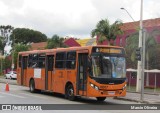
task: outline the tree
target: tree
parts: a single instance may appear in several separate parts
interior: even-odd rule
[[[51,39],[48,39],[47,43],[47,47],[45,48],[50,49],[60,47],[67,47],[64,43],[64,38],[60,37],[57,35],[53,35]]]
[[[3,51],[3,45],[2,38],[4,38],[0,36],[0,51]]]
[[[34,42],[34,43],[47,41],[47,36],[44,34],[38,31],[33,30],[25,28],[17,28],[13,30],[13,34],[11,35],[11,39],[14,40],[15,43],[19,43],[26,44]]]
[[[15,69],[17,67],[17,63],[18,53],[22,51],[28,51],[30,47],[30,45],[23,44],[17,43],[19,44],[15,44],[14,47],[14,59]],[[12,52],[13,52],[13,51],[12,50]]]
[[[0,38],[0,43],[1,49],[0,50],[2,51],[2,55],[4,55],[4,50],[5,46],[7,46],[11,45],[10,35],[12,34],[14,27],[10,26],[12,25],[6,25],[8,26],[1,25],[0,28],[1,35]]]
[[[160,35],[160,33],[158,29],[154,29],[150,32],[147,32],[146,34],[145,41],[146,39],[145,46],[146,50],[145,51],[146,54],[144,55],[146,56],[145,59],[145,65],[146,63],[145,67],[148,69],[159,69],[160,67],[159,63],[160,63],[158,58],[158,54],[156,54],[160,51],[158,51],[158,47],[157,43],[155,39],[156,36]],[[127,43],[125,49],[126,47],[127,59],[127,64],[131,69],[131,64],[132,66],[132,68],[136,68],[137,64],[137,62],[135,60],[135,51],[137,47],[138,49],[139,33],[137,32],[131,35],[127,38]],[[146,86],[150,85],[149,84],[149,76],[147,72],[146,81]]]
[[[155,36],[158,35],[154,33],[157,33],[157,30],[153,29],[155,30],[150,31],[152,32],[147,32],[146,35],[145,39],[146,41],[145,47],[146,49],[146,59],[145,57],[146,61],[146,65],[148,65],[149,62],[154,62],[150,60],[153,59],[156,57],[157,49],[157,42],[155,40]],[[127,56],[130,56],[130,60],[133,62],[135,62],[135,51],[137,47],[138,49],[139,34],[138,32],[132,34],[127,38],[126,42],[126,46],[125,49],[126,47]],[[156,66],[154,65],[155,66],[151,65],[146,67],[149,69],[150,69]]]
[[[121,29],[120,28],[121,24],[122,26],[122,22],[120,21],[116,21],[112,24],[110,24],[108,19],[106,19],[104,20],[99,21],[97,25],[96,24],[96,28],[92,30],[91,35],[92,37],[96,36],[100,37],[99,40],[101,42],[105,41],[103,40],[108,40],[110,46],[110,41],[113,40],[115,40],[118,34],[119,35],[123,33]]]

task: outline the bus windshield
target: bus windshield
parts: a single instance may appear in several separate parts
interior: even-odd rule
[[[112,55],[112,56],[106,54],[100,53],[98,54],[93,54],[91,57],[92,72],[91,76],[99,78],[125,78],[126,76],[126,67],[125,58],[121,56]]]

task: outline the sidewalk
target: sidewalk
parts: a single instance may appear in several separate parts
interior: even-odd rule
[[[156,95],[145,93],[144,95],[144,99],[142,100],[144,100],[142,103],[140,99],[141,95],[140,93],[132,92],[127,92],[126,96],[124,97],[118,97],[114,99],[116,99],[129,101],[133,101],[139,103],[154,104],[160,104],[160,94],[154,94]]]

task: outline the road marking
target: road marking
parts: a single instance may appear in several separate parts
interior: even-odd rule
[[[10,92],[4,93],[6,92],[0,92],[0,94],[7,95],[20,98],[25,98],[25,97],[13,94],[9,93]]]
[[[47,97],[43,97],[33,94],[19,93],[27,96],[30,96],[38,98],[47,99]]]

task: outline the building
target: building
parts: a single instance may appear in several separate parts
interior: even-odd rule
[[[138,31],[139,27],[139,21],[137,21],[135,22],[122,23],[124,24],[121,26],[121,28],[124,33],[121,35],[117,36],[116,40],[111,40],[111,42],[115,45],[119,46],[123,46],[123,48],[126,44],[126,41],[127,37],[134,33],[134,32]],[[108,41],[107,40],[101,43],[98,42],[98,36],[95,40],[95,38],[77,39],[76,39],[72,37],[70,38],[68,37],[64,42],[67,46],[72,47],[76,46],[80,46],[97,45],[107,45],[108,43]],[[144,20],[143,23],[143,27],[149,32],[150,32],[155,29],[158,29],[160,32],[160,18],[155,18],[157,19],[152,19]],[[32,43],[31,46],[31,50],[40,49],[45,49],[45,48],[47,44],[47,42],[41,42],[39,43]],[[160,35],[156,35],[158,36],[155,36],[156,41],[159,45],[160,43]]]
[[[139,27],[139,21],[137,21],[135,22],[122,23],[124,24],[121,26],[121,28],[124,33],[121,35],[117,36],[116,40],[112,41],[114,40],[111,40],[111,44],[112,42],[113,44],[119,46],[123,46],[123,48],[126,44],[126,40],[128,36],[129,38],[129,36],[137,31],[138,31]],[[157,19],[152,19],[144,20],[143,22],[143,26],[147,31],[148,32],[152,32],[152,30],[156,29],[160,31],[160,18],[155,18]],[[92,45],[93,44],[88,44],[86,43],[90,40],[92,40],[92,38],[88,38],[86,39],[82,39],[73,41],[76,43],[77,42],[82,46],[88,45]],[[107,45],[108,43],[108,42],[106,39],[104,42],[100,43],[98,41],[99,37],[97,37],[96,40],[95,40],[93,45]],[[155,37],[155,38],[158,44],[160,44],[160,35],[156,36]],[[66,45],[70,45],[71,42],[73,46],[74,45],[73,42],[68,41],[67,40]],[[72,39],[74,39],[73,37]]]
[[[31,43],[31,47],[30,50],[41,50],[46,48],[47,44],[47,42],[41,42],[37,43]]]

